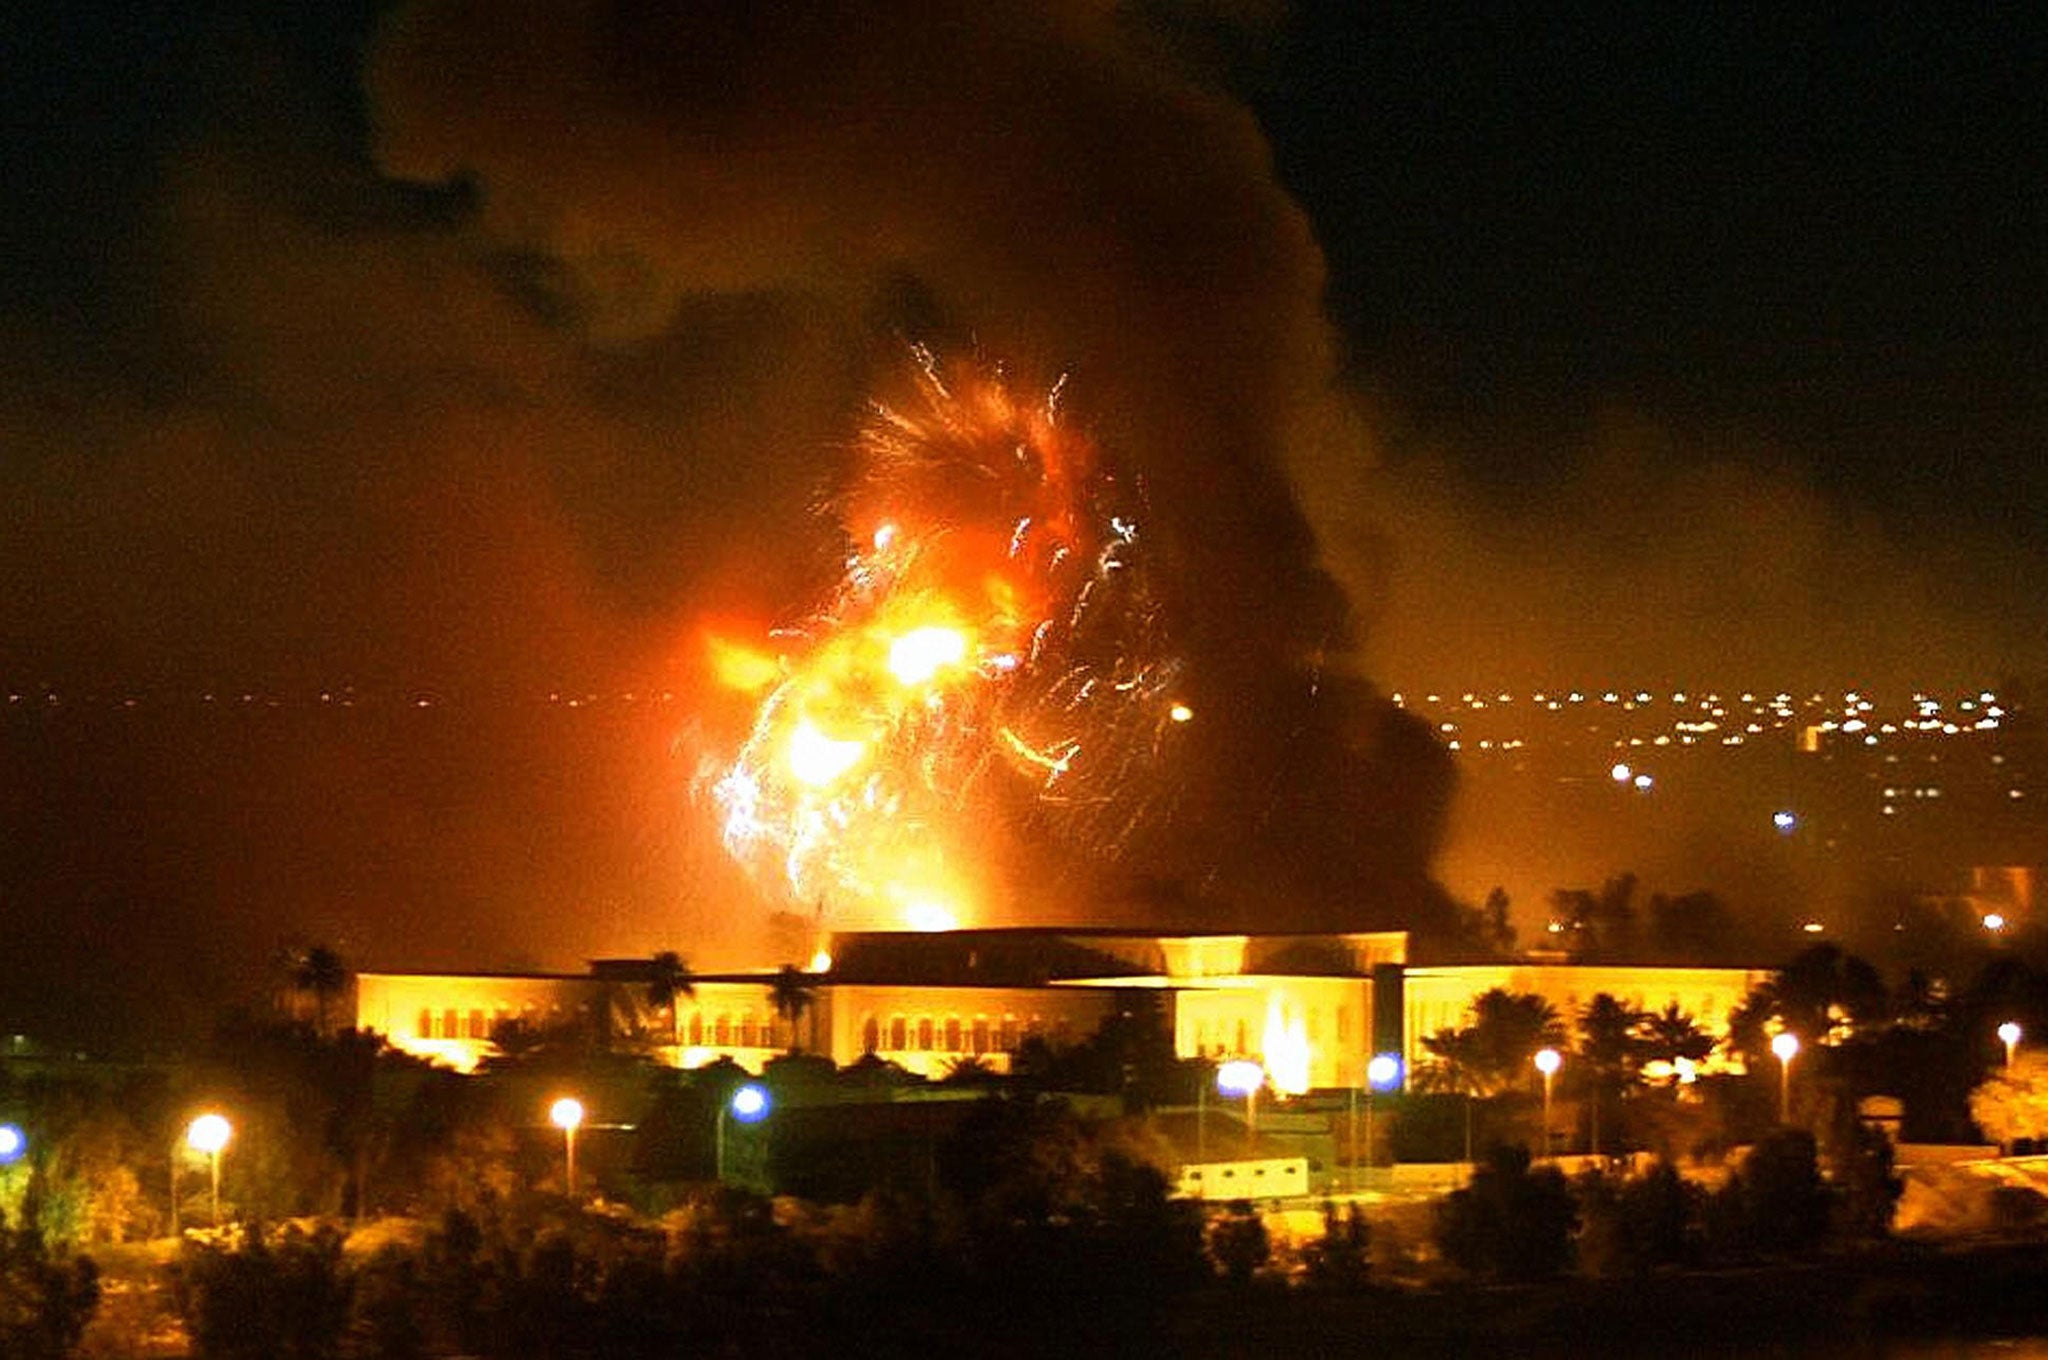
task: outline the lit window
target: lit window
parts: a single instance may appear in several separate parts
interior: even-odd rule
[[[891,1019],[889,1027],[889,1047],[891,1051],[904,1051],[907,1046],[907,1023],[904,1017],[896,1016]]]
[[[933,1046],[934,1028],[932,1020],[928,1017],[919,1019],[917,1026],[917,1042],[916,1046],[919,1051],[931,1051]]]
[[[945,1026],[945,1051],[952,1052],[961,1052],[962,1026],[959,1017],[949,1017]]]

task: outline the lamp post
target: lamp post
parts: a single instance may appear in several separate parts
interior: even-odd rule
[[[577,1130],[585,1119],[585,1108],[579,1100],[565,1096],[554,1101],[549,1110],[550,1122],[563,1131],[565,1152],[565,1194],[573,1200],[576,1190],[575,1138]]]
[[[1399,1081],[1400,1061],[1395,1054],[1381,1053],[1372,1057],[1366,1064],[1366,1125],[1365,1150],[1368,1178],[1376,1157],[1374,1135],[1374,1094],[1379,1091],[1392,1088]],[[1354,1143],[1352,1162],[1355,1170],[1357,1163],[1356,1147]],[[1355,1137],[1356,1125],[1354,1119],[1353,1130]]]
[[[748,1082],[737,1087],[728,1099],[719,1105],[715,1123],[715,1178],[722,1183],[725,1176],[725,1133],[728,1116],[744,1124],[755,1124],[766,1118],[772,1106],[771,1097],[766,1088],[756,1083]]]
[[[1561,1066],[1562,1058],[1556,1049],[1547,1047],[1538,1051],[1532,1059],[1543,1080],[1542,1135],[1543,1154],[1546,1159],[1550,1156],[1552,1090],[1554,1076]]]
[[[191,1120],[186,1133],[186,1141],[189,1148],[208,1157],[210,1166],[211,1196],[211,1222],[214,1227],[219,1227],[220,1177],[221,1153],[232,1136],[232,1125],[223,1115],[208,1111]]]
[[[0,1123],[0,1168],[10,1166],[19,1161],[25,1155],[27,1148],[27,1137],[17,1123]]]
[[[1773,1053],[1779,1059],[1781,1066],[1780,1124],[1789,1124],[1789,1075],[1793,1059],[1798,1053],[1801,1046],[1798,1037],[1788,1030],[1779,1033],[1772,1038],[1770,1046]]]
[[[2009,1073],[2013,1063],[2015,1051],[2023,1032],[2021,1026],[2016,1022],[2009,1020],[1998,1026],[1996,1033],[2004,1046],[2005,1057],[2004,1068]]]
[[[1235,1059],[1222,1064],[1217,1068],[1216,1081],[1219,1092],[1227,1096],[1240,1096],[1246,1101],[1246,1128],[1248,1141],[1256,1135],[1256,1095],[1265,1082],[1266,1074],[1262,1064],[1250,1059]]]

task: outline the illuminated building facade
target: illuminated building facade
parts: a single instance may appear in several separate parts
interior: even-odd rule
[[[597,1043],[634,1044],[686,1069],[727,1058],[755,1072],[777,1055],[799,1049],[847,1066],[871,1054],[921,1076],[940,1077],[964,1060],[1006,1072],[1020,1046],[1033,1037],[1058,1045],[1084,1041],[1114,1012],[1151,997],[1183,1057],[1257,1057],[1282,1093],[1362,1086],[1365,1064],[1377,1053],[1401,1053],[1406,1068],[1420,1061],[1422,1036],[1462,1022],[1474,998],[1493,987],[1541,995],[1569,1024],[1592,995],[1605,992],[1643,1010],[1675,1003],[1711,1035],[1723,1035],[1729,1013],[1768,972],[1744,969],[1598,966],[1540,963],[1410,966],[1405,932],[1310,935],[1134,934],[1126,931],[1015,929],[931,933],[859,932],[830,939],[830,970],[804,974],[803,1003],[792,1018],[776,1010],[776,970],[696,976],[671,1011],[650,996],[651,966],[645,960],[604,960],[581,975],[364,973],[358,976],[356,1021],[406,1052],[467,1072],[497,1051],[499,1027],[515,1019],[531,1032],[571,1033]]]

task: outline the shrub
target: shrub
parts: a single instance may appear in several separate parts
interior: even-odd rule
[[[101,1297],[97,1269],[89,1257],[52,1255],[42,1233],[34,1227],[9,1229],[0,1217],[0,1354],[15,1360],[60,1360],[76,1346]]]
[[[1551,1277],[1569,1266],[1578,1211],[1566,1180],[1553,1166],[1531,1169],[1529,1153],[1521,1147],[1495,1146],[1475,1172],[1470,1186],[1448,1195],[1438,1211],[1437,1239],[1445,1258],[1472,1274],[1500,1280],[1527,1280]]]

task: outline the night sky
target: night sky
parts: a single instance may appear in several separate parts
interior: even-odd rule
[[[1300,802],[1340,807],[1389,884],[1427,869],[1449,784],[1372,694],[1423,686],[1983,684],[2048,669],[2048,516],[2043,21],[2024,7],[1831,21],[1641,5],[1520,17],[1458,6],[819,7],[799,20],[749,4],[27,5],[0,18],[8,91],[0,134],[0,676],[11,694],[0,805],[0,1021],[47,1024],[123,972],[203,1010],[285,942],[323,937],[368,964],[476,967],[734,939],[730,881],[686,801],[698,754],[744,719],[704,686],[701,633],[711,621],[767,622],[804,603],[837,566],[814,512],[851,422],[917,338],[1070,380],[1075,409],[1145,480],[1173,562],[1189,649],[1233,718],[1217,750],[1262,747],[1309,665],[1332,683],[1286,730],[1338,732],[1359,760],[1315,770]],[[1241,846],[1247,864],[1301,850],[1260,825]]]

